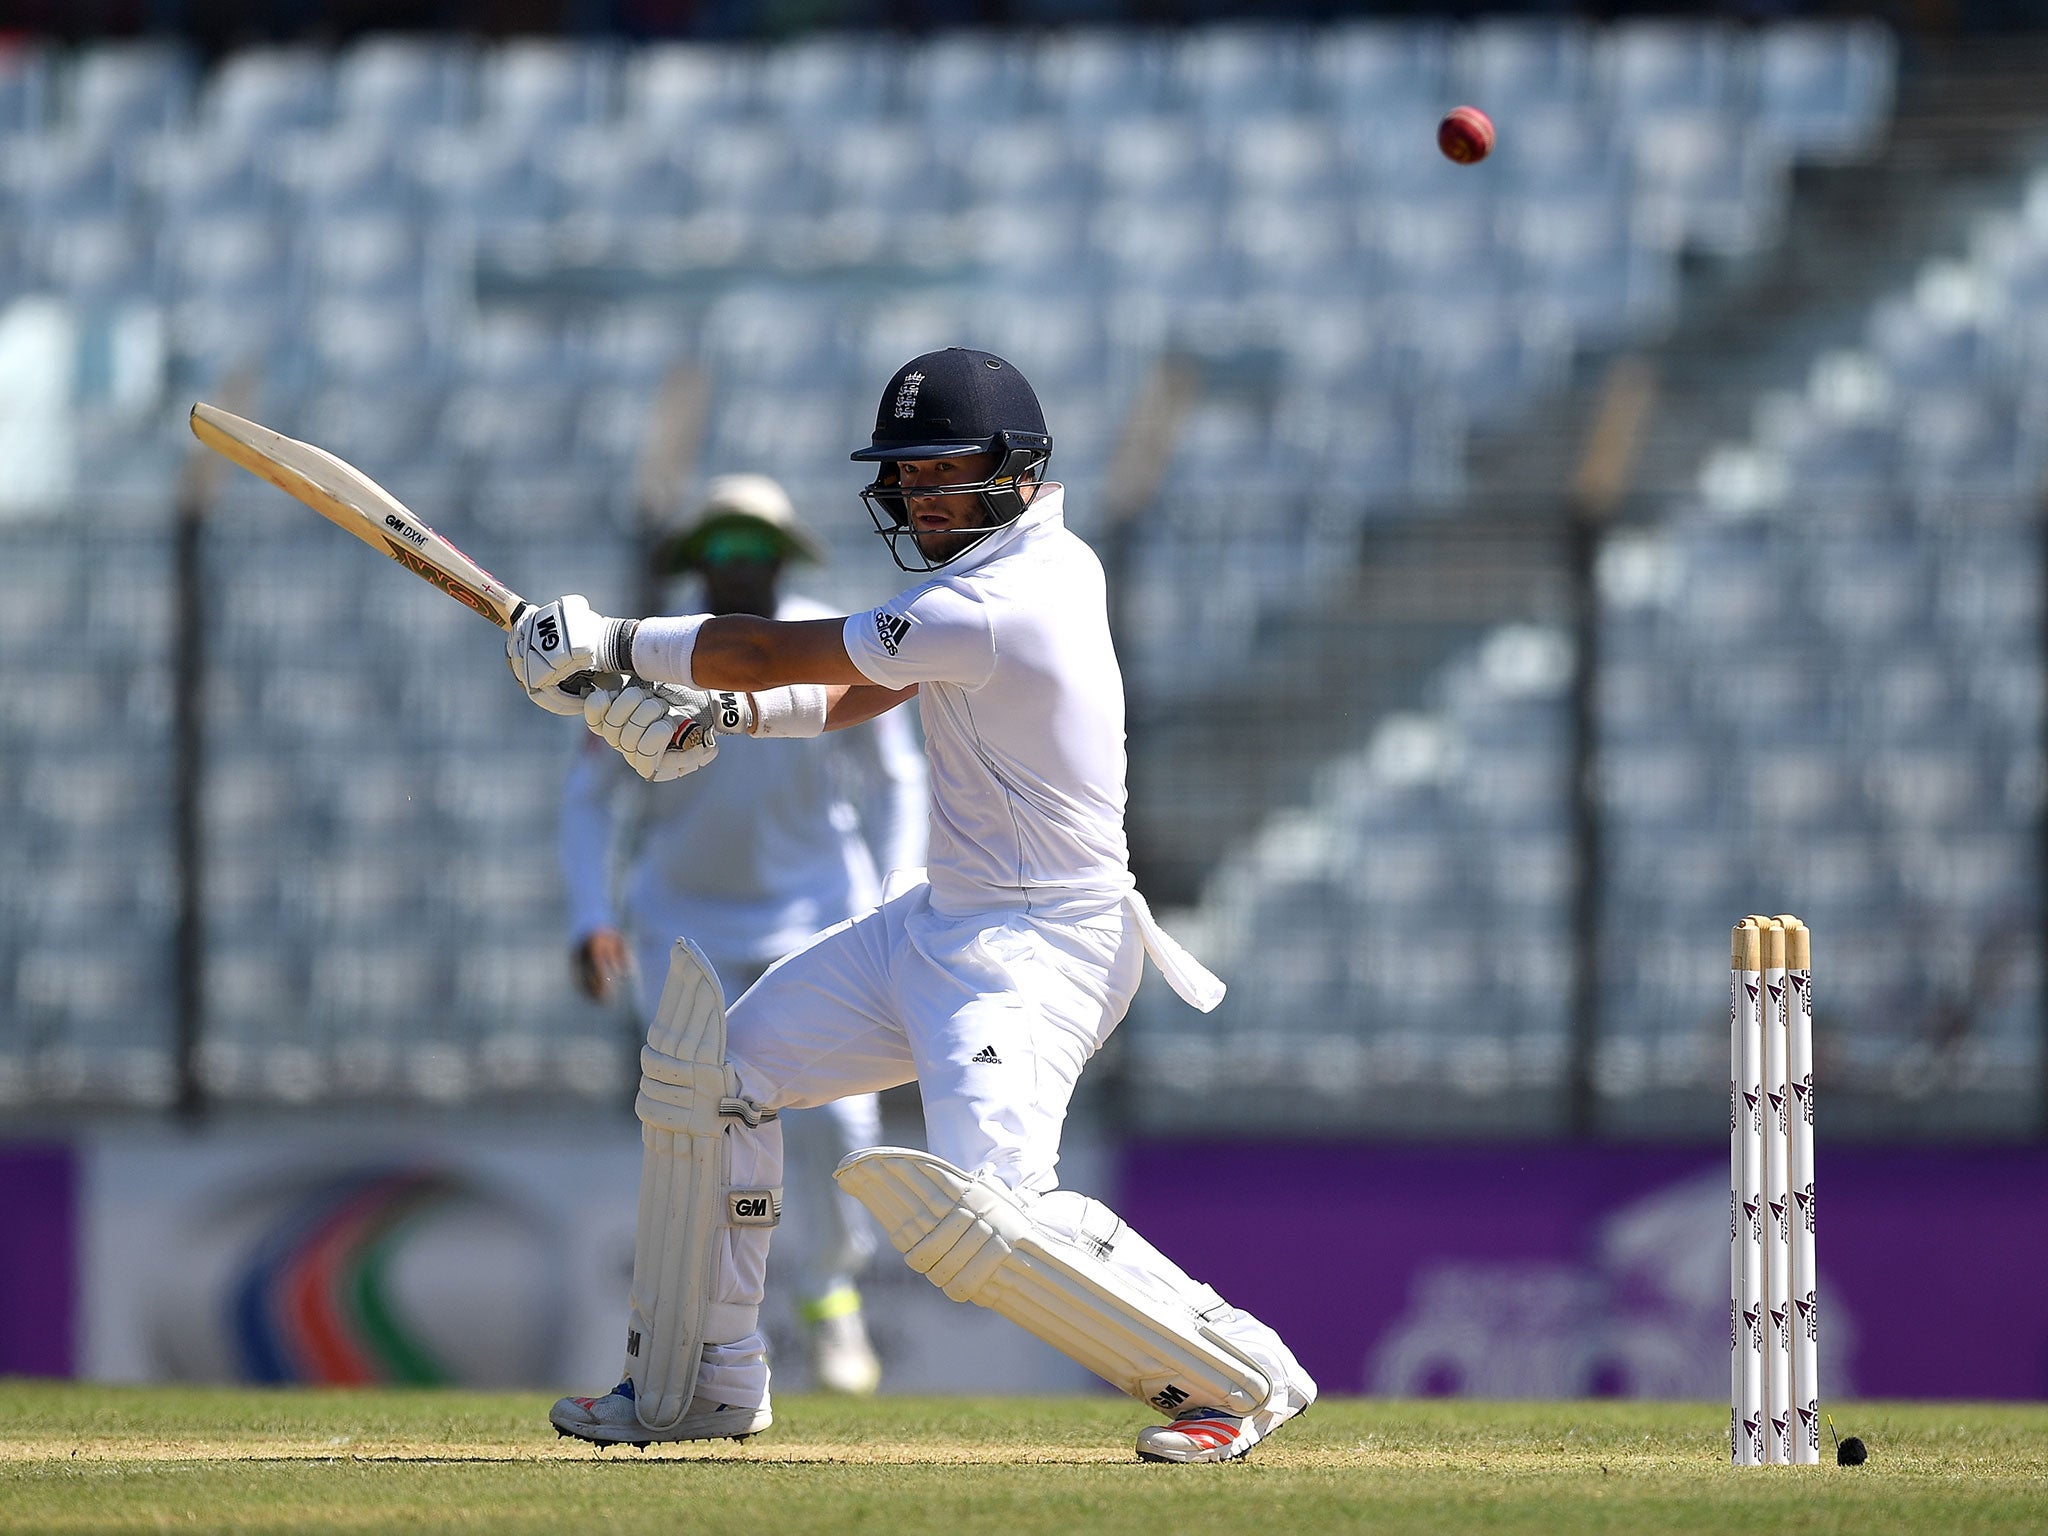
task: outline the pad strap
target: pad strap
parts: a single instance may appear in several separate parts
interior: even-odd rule
[[[717,1116],[756,1128],[779,1117],[779,1111],[764,1108],[738,1093],[737,1074],[728,1065],[680,1061],[647,1045],[641,1051],[642,1081],[636,1111],[642,1122],[686,1134],[715,1134],[723,1127],[692,1130],[699,1122],[692,1118],[704,1103],[715,1103]]]

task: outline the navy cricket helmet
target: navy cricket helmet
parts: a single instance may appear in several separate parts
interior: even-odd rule
[[[1016,520],[1029,502],[1028,487],[1041,477],[1053,449],[1039,400],[1021,373],[999,356],[966,348],[950,348],[917,357],[897,371],[882,394],[871,445],[850,455],[853,461],[877,463],[877,478],[861,494],[879,534],[884,537],[898,566],[908,571],[934,570],[958,558],[996,529]],[[899,464],[986,454],[998,455],[987,478],[967,485],[919,488],[917,496],[975,496],[987,521],[945,536],[949,551],[941,557],[927,556],[918,546],[900,485]],[[906,544],[918,563],[906,559]]]

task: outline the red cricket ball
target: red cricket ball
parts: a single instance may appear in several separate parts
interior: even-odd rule
[[[1458,106],[1440,121],[1437,136],[1439,147],[1446,157],[1459,164],[1471,164],[1483,160],[1495,146],[1495,127],[1484,112],[1472,106]]]

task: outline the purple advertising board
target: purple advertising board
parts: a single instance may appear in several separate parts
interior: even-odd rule
[[[78,1280],[77,1163],[69,1146],[26,1143],[0,1145],[0,1375],[69,1376],[74,1369]]]
[[[1725,1400],[1728,1387],[1728,1170],[1726,1152],[1639,1146],[1418,1147],[1328,1144],[1146,1143],[1127,1148],[1121,1170],[1121,1214],[1193,1275],[1276,1326],[1326,1392],[1544,1398],[1611,1395]],[[2048,1398],[2048,1148],[1821,1149],[1815,1186],[1824,1397]]]

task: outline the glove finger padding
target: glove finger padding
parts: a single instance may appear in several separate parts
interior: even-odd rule
[[[591,728],[612,746],[622,748],[621,733],[636,712],[654,696],[649,689],[636,684],[609,693],[606,702],[597,709],[597,718],[591,722]],[[591,715],[591,709],[586,707],[586,719]]]
[[[681,777],[706,765],[718,755],[715,734],[699,723],[684,716],[666,720],[646,730],[641,739],[640,749],[626,751],[627,759],[641,776],[651,782],[664,782]]]
[[[610,707],[627,689],[595,687],[578,701],[580,710],[587,726],[594,734],[603,737],[603,724]]]
[[[694,771],[714,759],[717,750],[714,733],[666,688],[635,685],[616,690],[596,690],[583,706],[587,726],[622,754],[643,779],[662,783]]]
[[[649,696],[647,686],[635,683],[616,687],[595,687],[578,702],[588,729],[614,748],[619,746],[618,735],[619,728],[639,704]]]
[[[657,697],[647,697],[636,706],[617,729],[617,746],[621,751],[634,755],[662,750],[676,737],[680,726],[696,723]]]

